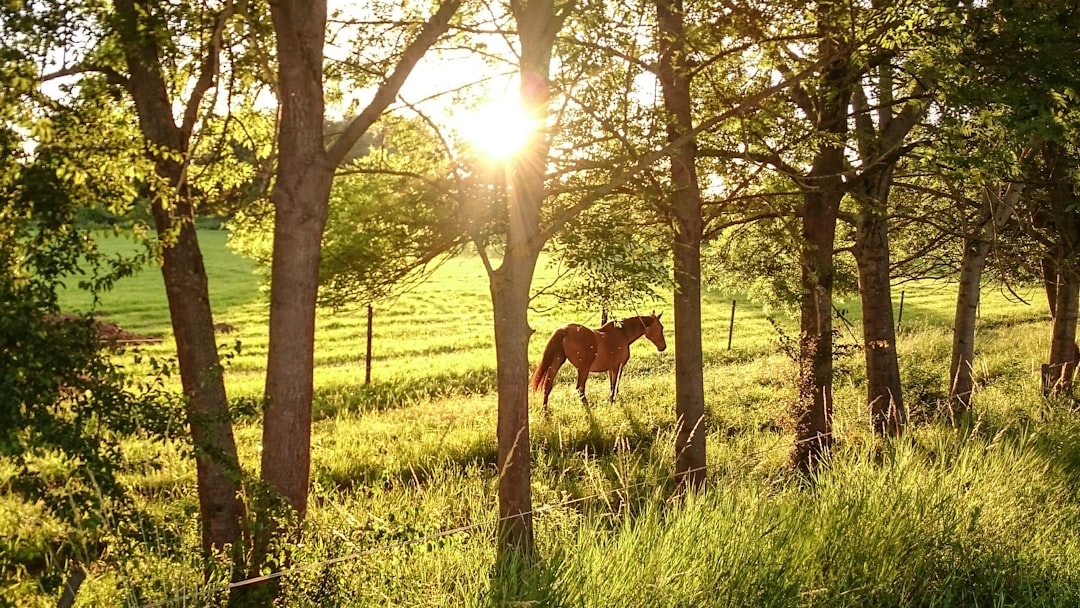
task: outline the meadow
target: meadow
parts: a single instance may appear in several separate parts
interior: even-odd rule
[[[673,502],[674,355],[637,342],[616,404],[605,403],[606,380],[596,375],[589,384],[590,407],[578,402],[570,372],[559,375],[547,417],[535,406],[531,419],[537,557],[530,563],[497,564],[492,539],[496,514],[494,352],[487,280],[479,260],[466,255],[448,261],[415,291],[375,305],[372,384],[363,384],[366,317],[362,308],[320,311],[317,329],[311,509],[293,571],[282,577],[286,606],[1080,606],[1080,427],[1073,398],[1043,399],[1036,372],[1049,347],[1049,322],[1042,294],[1031,292],[1031,306],[987,288],[980,315],[974,420],[955,430],[943,412],[954,286],[942,283],[906,283],[899,351],[912,424],[904,439],[875,439],[863,404],[862,353],[853,350],[837,363],[834,458],[811,482],[789,471],[795,367],[780,346],[796,327],[791,318],[733,294],[705,292],[704,312],[708,490]],[[128,479],[152,521],[137,553],[91,569],[76,606],[202,606],[216,596],[201,580],[193,467],[184,446],[131,440],[125,447],[131,460],[147,465]],[[260,435],[258,405],[264,382],[267,302],[251,263],[228,252],[223,231],[202,232],[216,320],[236,328],[221,338],[242,461],[257,476]],[[98,307],[125,330],[164,338],[143,352],[166,358],[173,347],[160,275],[151,267],[106,294]],[[531,315],[534,362],[554,328],[570,320],[598,326],[599,313],[548,307]],[[839,325],[845,344],[858,341],[858,303],[839,302],[854,326]],[[90,302],[74,291],[65,296],[65,307],[77,311]],[[23,584],[26,605],[54,604]],[[673,343],[669,303],[655,303],[665,315],[669,345]],[[731,349],[727,340],[732,300],[738,301]],[[0,518],[0,535],[11,535],[20,522]],[[536,285],[545,284],[554,271],[542,263]],[[66,534],[45,525],[27,534]]]

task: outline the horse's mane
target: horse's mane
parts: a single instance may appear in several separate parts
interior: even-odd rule
[[[655,315],[639,315],[621,319],[617,321],[609,321],[596,330],[605,332],[624,327],[635,322],[639,322],[643,328],[647,328],[651,326],[656,319]]]

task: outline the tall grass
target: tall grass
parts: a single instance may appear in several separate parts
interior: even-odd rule
[[[605,403],[606,381],[589,382],[591,407],[579,403],[568,372],[558,379],[548,415],[532,412],[534,520],[539,551],[532,561],[497,562],[493,540],[496,504],[494,359],[486,281],[478,261],[465,257],[445,263],[431,282],[395,301],[376,305],[374,382],[362,385],[365,320],[360,310],[320,311],[317,330],[312,499],[303,540],[293,559],[299,567],[346,556],[334,565],[305,569],[284,577],[286,606],[1080,606],[1080,425],[1070,413],[1071,400],[1047,402],[1039,395],[1035,370],[1049,342],[1045,312],[988,292],[982,309],[977,358],[976,416],[969,427],[955,430],[941,423],[953,290],[941,284],[907,285],[899,348],[907,400],[915,423],[904,439],[889,442],[874,438],[864,400],[860,354],[841,360],[836,384],[835,456],[814,480],[799,478],[788,468],[795,367],[778,347],[780,337],[764,309],[729,294],[706,294],[704,330],[709,472],[707,493],[672,500],[674,389],[672,354],[637,343],[616,404]],[[120,568],[96,570],[80,594],[80,605],[139,605],[207,590],[200,574],[193,467],[184,446],[131,442],[125,447],[135,464],[129,478],[148,514],[147,538]],[[259,407],[266,347],[265,305],[253,277],[229,274],[228,289],[214,293],[215,314],[237,330],[222,337],[230,356],[226,381],[240,417],[237,432],[243,462],[253,472],[259,460]],[[167,337],[159,353],[169,353],[167,310],[134,306],[143,284],[134,292],[117,291],[104,305],[114,321]],[[530,346],[535,361],[552,330],[566,321],[599,321],[555,311],[530,316],[537,332]],[[204,238],[210,268],[250,273],[250,266]],[[731,349],[727,348],[731,299],[739,299]],[[857,305],[841,303],[858,327]],[[790,319],[776,318],[780,331],[794,331]],[[189,595],[174,605],[201,605]]]

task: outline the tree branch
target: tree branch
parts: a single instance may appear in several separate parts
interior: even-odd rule
[[[617,189],[622,187],[632,178],[668,155],[674,147],[682,145],[695,138],[701,133],[710,131],[731,118],[743,115],[758,107],[763,101],[778,92],[793,86],[821,67],[835,61],[836,57],[831,56],[818,59],[801,70],[780,82],[761,90],[745,99],[741,104],[711,117],[678,138],[655,150],[641,157],[629,168],[620,174],[615,175],[609,183],[593,191],[552,219],[547,228],[540,231],[535,238],[545,242],[550,238],[575,216]]]
[[[373,99],[363,111],[352,119],[342,134],[330,147],[327,152],[327,161],[332,167],[340,165],[356,142],[367,131],[396,97],[415,66],[439,37],[449,29],[450,20],[462,3],[462,0],[443,0],[436,12],[424,25],[417,36],[404,52],[394,70],[379,87]]]
[[[228,21],[233,15],[235,11],[233,2],[229,0],[215,18],[215,24],[209,40],[207,52],[200,69],[198,78],[186,105],[181,129],[185,138],[190,137],[198,117],[199,108],[206,93],[210,88],[214,87],[220,63],[220,56],[224,31]]]

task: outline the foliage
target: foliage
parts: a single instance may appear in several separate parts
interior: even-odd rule
[[[130,541],[141,520],[121,475],[127,470],[121,440],[136,435],[163,437],[175,435],[181,413],[173,393],[162,384],[162,375],[170,372],[167,364],[157,363],[156,373],[133,378],[104,351],[91,316],[67,317],[59,315],[58,293],[71,278],[89,272],[91,277],[80,281],[82,288],[97,292],[132,272],[140,259],[106,259],[96,248],[90,236],[73,223],[83,202],[110,191],[111,185],[85,179],[84,174],[69,167],[75,155],[58,141],[39,145],[32,156],[26,153],[22,140],[7,130],[0,132],[4,175],[0,185],[0,270],[0,399],[0,452],[4,465],[0,483],[7,495],[18,498],[13,507],[32,513],[52,531],[43,538],[35,535],[7,540],[0,562],[1,571],[31,573],[45,590],[56,590],[71,571],[111,555]],[[0,602],[27,590],[6,586],[0,588]],[[74,119],[57,113],[53,123]]]
[[[386,119],[368,149],[357,151],[347,168],[335,180],[330,199],[329,217],[323,237],[319,300],[321,304],[337,308],[352,306],[383,300],[408,289],[415,281],[422,280],[437,264],[439,257],[459,252],[464,238],[458,219],[458,195],[454,196],[448,164],[435,136],[427,125],[418,121]],[[268,200],[260,199],[239,210],[230,222],[230,246],[239,253],[254,260],[268,273],[272,250],[273,214]]]
[[[613,317],[625,312],[629,314],[648,303],[655,305],[664,289],[670,286],[670,253],[657,232],[664,228],[648,216],[635,213],[633,205],[620,197],[614,200],[598,203],[569,222],[552,245],[552,252],[567,275],[550,290],[556,299],[584,311],[610,313]]]
[[[721,231],[713,243],[703,250],[703,268],[707,283],[712,287],[722,291],[745,294],[753,301],[793,314],[797,311],[802,295],[798,290],[801,269],[797,245],[799,241],[798,228],[789,219],[777,218],[730,226]],[[853,259],[849,256],[838,256],[834,263],[834,292],[841,297],[857,293],[857,275]]]

